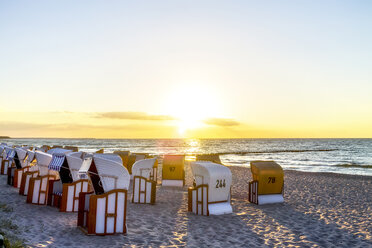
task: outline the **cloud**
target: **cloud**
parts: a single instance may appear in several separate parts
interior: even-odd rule
[[[225,127],[237,126],[241,124],[240,123],[232,119],[224,118],[211,118],[204,120],[204,123],[211,125]]]
[[[142,112],[104,112],[100,113],[96,113],[95,117],[98,118],[116,119],[131,120],[143,120],[156,121],[160,121],[175,120],[175,118],[171,116],[165,115],[150,115],[146,113]]]

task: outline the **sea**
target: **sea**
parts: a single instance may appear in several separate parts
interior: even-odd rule
[[[174,154],[185,154],[187,160],[195,160],[195,155],[200,154],[215,153],[219,154],[222,162],[226,165],[249,167],[251,161],[258,160],[273,160],[280,164],[285,170],[292,170],[314,172],[326,172],[347,174],[372,176],[372,139],[75,139],[33,138],[13,138],[9,139],[4,139],[0,141],[12,145],[26,145],[30,146],[53,145],[70,145],[79,147],[80,151],[93,152],[104,147],[105,152],[112,152],[116,150],[128,150],[132,152],[143,152],[155,155]]]

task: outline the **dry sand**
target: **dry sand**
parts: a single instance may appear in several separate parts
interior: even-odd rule
[[[0,209],[0,228],[9,235],[22,239],[31,247],[220,247],[271,247],[275,246],[322,247],[372,247],[372,177],[333,174],[329,173],[310,173],[291,171],[285,171],[285,203],[259,206],[247,202],[248,181],[252,179],[248,168],[230,167],[233,173],[232,206],[235,213],[222,216],[198,216],[187,212],[187,188],[192,182],[190,170],[187,165],[187,186],[182,189],[157,187],[156,205],[139,205],[128,203],[127,221],[128,229],[127,235],[101,236],[87,236],[76,227],[77,213],[60,213],[56,208],[26,204],[26,197],[18,195],[17,189],[6,186],[6,176],[0,176],[0,204],[5,204]],[[13,229],[3,230],[13,224]]]

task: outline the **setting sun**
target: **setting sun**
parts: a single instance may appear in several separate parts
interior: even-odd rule
[[[170,93],[169,97],[166,101],[166,105],[168,110],[168,114],[176,118],[176,120],[178,127],[178,131],[180,135],[184,135],[188,130],[204,127],[203,119],[204,120],[211,117],[220,115],[220,109],[218,100],[216,97],[217,94],[213,92],[213,89],[207,87],[206,85],[194,83],[186,83],[173,89]]]

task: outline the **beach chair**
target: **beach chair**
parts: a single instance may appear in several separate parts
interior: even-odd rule
[[[2,163],[3,165],[3,159],[6,158],[5,146],[6,146],[5,144],[1,144],[0,147],[0,174],[2,174],[3,168]]]
[[[79,150],[77,146],[64,146],[63,149],[70,150],[73,152],[78,152],[78,150]]]
[[[250,163],[253,181],[249,182],[249,195],[248,197],[250,202],[260,205],[265,204],[275,203],[279,203],[284,202],[283,194],[284,182],[284,173],[282,167],[274,161],[253,161]]]
[[[192,212],[198,215],[219,215],[232,213],[232,209],[230,201],[231,195],[232,174],[229,168],[220,164],[207,161],[192,162],[191,167],[194,179],[194,186],[188,189],[188,211]]]
[[[129,151],[115,151],[112,153],[119,155],[121,157],[123,165],[126,168],[128,168],[128,164],[130,153]]]
[[[53,170],[58,172],[60,180],[49,180],[48,199],[48,205],[54,206],[59,208],[60,212],[78,212],[79,196],[80,192],[89,192],[89,183],[88,179],[80,179],[78,176],[78,172],[80,168],[84,161],[84,153],[80,152],[73,152],[68,154],[64,154],[54,153],[51,161],[48,166],[49,170]]]
[[[15,152],[13,148],[11,147],[6,146],[5,148],[4,146],[3,156],[0,174],[4,175],[8,175],[8,168],[12,166],[13,162],[13,158],[15,154]]]
[[[185,160],[185,155],[164,155],[163,161],[162,174],[162,186],[172,186],[183,187],[185,184],[185,172],[184,168]]]
[[[131,175],[131,179],[133,178],[132,173],[132,168],[134,163],[140,160],[142,160],[148,158],[149,154],[147,153],[131,153],[128,158],[128,162],[127,167],[128,171]]]
[[[48,145],[44,145],[39,148],[37,149],[40,151],[46,152],[52,148]]]
[[[200,154],[196,155],[196,161],[208,161],[219,164],[223,164],[222,163],[218,154]]]
[[[13,178],[13,180],[12,178],[13,183],[12,185],[17,188],[20,188],[22,176],[24,172],[27,172],[30,167],[28,166],[27,159],[27,154],[28,148],[26,147],[22,147],[20,148],[16,148],[16,155],[14,158],[15,165],[14,172],[11,173]]]
[[[86,193],[80,193],[79,200],[78,225],[87,235],[103,235],[123,233],[127,232],[126,222],[127,202],[127,191],[129,187],[130,180],[130,176],[127,169],[123,165],[120,156],[115,155],[117,158],[113,156],[104,156],[104,154],[94,154],[94,156],[89,163],[84,163],[79,171],[83,176],[88,175],[93,186],[94,192]]]
[[[156,194],[156,181],[150,178],[153,171],[157,166],[157,158],[152,158],[150,159],[145,159],[135,162],[132,168],[133,182],[133,186],[132,203],[138,203],[155,204]]]
[[[56,180],[60,178],[58,172],[49,169],[48,167],[53,157],[52,155],[55,153],[70,153],[71,151],[60,148],[54,148],[47,151],[47,153],[36,151],[35,154],[37,162],[38,170],[39,173],[37,177],[30,178],[28,193],[26,202],[28,203],[40,205],[46,205],[48,200],[49,180]]]
[[[33,178],[37,177],[39,173],[38,170],[38,168],[36,164],[37,161],[36,160],[35,151],[28,150],[27,153],[26,162],[26,166],[28,169],[22,173],[21,181],[19,191],[20,196],[21,195],[25,195],[25,197],[28,193],[30,179]]]
[[[104,148],[98,150],[94,153],[103,154],[104,152]]]
[[[4,160],[8,162],[5,166],[7,173],[7,184],[11,186],[13,186],[14,173],[16,168],[19,167],[21,167],[20,162],[17,155],[16,148],[13,148],[10,152],[7,157],[7,160]]]
[[[55,148],[63,149],[63,146],[61,145],[53,145],[53,146],[49,148],[51,149],[57,149]]]

